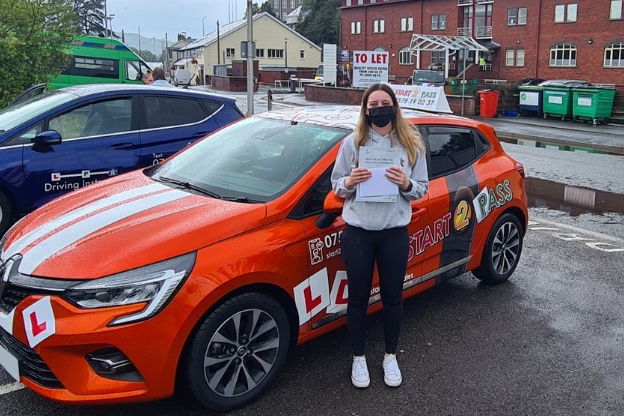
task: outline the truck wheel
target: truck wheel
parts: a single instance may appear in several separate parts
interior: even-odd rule
[[[269,296],[258,293],[245,293],[228,300],[208,316],[192,339],[186,361],[185,374],[189,389],[197,400],[204,406],[215,411],[226,412],[240,407],[258,398],[269,386],[278,373],[287,355],[290,341],[290,330],[288,318],[284,310],[278,302]]]

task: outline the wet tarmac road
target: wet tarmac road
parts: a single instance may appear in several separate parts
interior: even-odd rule
[[[405,302],[405,315],[399,357],[405,383],[398,389],[387,388],[383,383],[381,356],[383,349],[381,314],[372,315],[367,349],[372,381],[368,389],[358,390],[351,386],[349,376],[350,356],[344,328],[294,349],[270,391],[256,402],[229,415],[498,415],[621,415],[624,410],[624,385],[621,381],[621,370],[624,366],[624,351],[621,347],[624,334],[624,286],[620,269],[624,262],[624,239],[562,224],[532,208],[532,224],[526,238],[522,259],[516,272],[507,283],[495,286],[483,285],[468,273]],[[97,407],[69,406],[51,402],[23,389],[0,395],[0,416],[23,415],[107,416],[111,415],[213,415],[181,397],[137,405]],[[9,375],[0,370],[0,385],[10,385]]]

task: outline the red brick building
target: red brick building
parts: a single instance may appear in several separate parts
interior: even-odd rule
[[[588,80],[593,83],[604,83],[624,87],[624,12],[622,0],[342,0],[341,15],[341,48],[345,50],[384,50],[390,53],[390,74],[392,82],[405,83],[416,66],[416,59],[409,49],[413,34],[449,36],[470,36],[489,50],[476,56],[474,51],[466,54],[466,78],[506,80],[512,82],[528,78]],[[449,75],[454,76],[464,69],[462,51],[449,51],[447,62],[445,52],[430,52],[422,51],[420,55],[420,68],[436,67],[448,62]],[[482,69],[478,62],[482,55],[487,61]]]

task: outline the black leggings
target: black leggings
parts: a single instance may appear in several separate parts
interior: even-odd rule
[[[375,263],[377,263],[381,298],[383,305],[383,317],[386,353],[396,353],[400,333],[401,321],[403,313],[402,292],[404,278],[406,271],[409,246],[407,226],[377,231],[370,231],[360,228],[347,225],[341,237],[341,249],[343,261],[346,266],[348,282],[348,297],[347,320],[349,336],[353,354],[357,356],[364,355],[366,330],[367,310],[371,289]]]

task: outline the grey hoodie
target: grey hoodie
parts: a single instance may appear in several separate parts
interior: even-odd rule
[[[346,179],[357,165],[358,157],[356,145],[357,136],[353,133],[344,139],[338,154],[331,178],[333,190],[340,197],[345,199],[342,217],[347,224],[369,230],[379,230],[403,226],[407,225],[410,221],[412,212],[410,202],[421,198],[428,190],[429,185],[426,161],[424,155],[419,153],[415,165],[403,167],[405,174],[412,183],[412,189],[408,192],[400,191],[396,202],[365,202],[355,201],[357,187],[351,190],[347,189],[344,184]],[[382,136],[370,129],[371,134],[365,145],[373,147],[390,147],[390,135]],[[398,139],[393,141],[398,143]],[[402,147],[399,143],[397,146]]]

